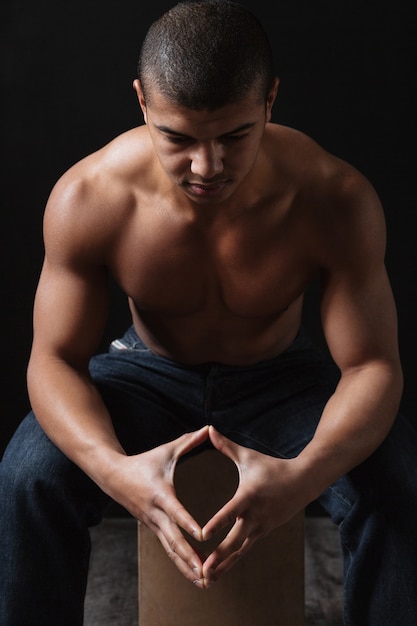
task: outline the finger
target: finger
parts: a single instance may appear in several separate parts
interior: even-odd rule
[[[201,526],[196,521],[189,512],[177,498],[173,498],[173,500],[166,509],[166,511],[172,521],[194,538],[199,541],[203,541],[203,535]]]
[[[240,517],[226,537],[212,553],[208,556],[203,565],[203,576],[206,582],[206,587],[209,583],[218,579],[218,577],[230,569],[251,547],[259,537],[261,533],[255,533],[253,529],[249,529],[247,523]]]
[[[172,539],[168,541],[161,539],[161,543],[167,554],[177,568],[183,575],[188,580],[193,583],[198,587],[203,587],[203,569],[202,562],[198,554],[193,550],[192,552],[188,552],[180,545],[180,540]]]
[[[235,524],[237,517],[243,512],[244,508],[243,504],[240,500],[238,492],[218,511],[212,517],[205,525],[202,529],[202,540],[205,541],[209,539],[222,529],[231,524]]]
[[[211,442],[216,449],[224,455],[231,459],[237,465],[238,457],[238,451],[241,446],[227,438],[216,430],[211,424],[209,427],[209,437]]]
[[[208,439],[209,435],[209,426],[207,425],[198,430],[188,433],[183,434],[177,439],[170,443],[175,447],[175,454],[176,460],[188,452],[194,449],[203,443]]]
[[[185,578],[199,587],[204,587],[203,576],[202,561],[200,557],[187,541],[179,530],[174,527],[165,533],[161,532],[157,534],[162,545],[168,556],[173,562],[181,573],[185,576]]]
[[[254,542],[249,539],[245,540],[240,549],[234,552],[227,558],[221,561],[214,570],[214,566],[207,565],[205,570],[203,564],[203,584],[205,588],[208,588],[235,565],[239,562],[244,555],[249,551]]]
[[[202,541],[202,531],[201,527],[182,503],[177,499],[174,484],[166,485],[159,492],[155,494],[153,499],[154,515],[152,519],[146,522],[150,526],[160,527],[159,520],[167,519],[172,523],[184,530],[198,541]]]
[[[187,526],[187,518],[191,519],[189,534],[199,539],[201,535],[201,529],[198,525],[174,496],[168,496],[164,498],[164,502],[156,502],[151,514],[143,518],[143,522],[156,534],[168,555],[176,564],[183,573],[188,573],[187,577],[197,577],[201,574],[202,560],[193,547],[187,540],[181,529],[182,525]],[[182,522],[183,514],[186,520]],[[182,565],[179,561],[183,561]]]

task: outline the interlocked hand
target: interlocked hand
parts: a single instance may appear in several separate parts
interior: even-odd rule
[[[305,505],[301,492],[297,485],[296,461],[272,457],[239,445],[222,436],[210,425],[209,435],[213,446],[236,464],[239,474],[239,485],[233,497],[207,522],[202,531],[203,541],[210,538],[222,528],[233,523],[232,527],[226,537],[204,561],[202,587],[208,587],[235,564],[251,547],[255,541],[266,535],[272,530],[290,520]]]
[[[202,578],[202,559],[192,547],[181,531],[181,528],[200,542],[202,538],[202,530],[200,526],[177,498],[174,486],[174,473],[179,458],[208,439],[210,427],[206,426],[198,431],[187,433],[175,440],[138,455],[125,456],[119,461],[117,470],[112,478],[108,493],[137,519],[145,524],[156,534],[165,550],[178,568],[187,579],[197,584]]]

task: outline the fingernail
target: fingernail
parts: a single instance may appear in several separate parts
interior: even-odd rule
[[[201,589],[203,588],[203,584],[201,580],[202,579],[197,579],[193,581],[193,584],[197,587]]]
[[[206,541],[210,539],[215,533],[215,531],[213,530],[209,531],[205,531],[203,528],[202,535],[202,541]]]

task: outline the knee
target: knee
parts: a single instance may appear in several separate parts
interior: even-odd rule
[[[1,480],[2,489],[8,492],[12,491],[15,495],[27,493],[33,494],[42,484],[47,485],[58,481],[61,482],[70,471],[71,463],[56,447],[47,437],[42,430],[33,414],[29,414],[19,427],[9,443],[0,464]]]

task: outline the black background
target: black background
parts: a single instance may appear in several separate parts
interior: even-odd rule
[[[32,336],[32,303],[43,257],[42,216],[50,190],[60,175],[75,162],[108,142],[116,135],[142,122],[132,85],[140,44],[151,21],[172,5],[165,0],[148,2],[77,0],[65,4],[54,0],[2,0],[0,11],[1,79],[1,286],[0,453],[28,407],[25,374]],[[378,191],[384,206],[388,230],[387,266],[398,308],[400,346],[405,375],[403,409],[417,424],[416,351],[416,280],[415,191],[416,25],[411,2],[371,2],[364,0],[289,0],[266,7],[253,0],[242,2],[257,14],[271,38],[281,84],[273,120],[303,130],[330,151],[352,163],[368,177]],[[129,319],[125,302],[115,287],[114,305],[104,345],[112,335],[122,332]],[[316,295],[314,287],[307,297],[305,323],[321,341],[316,308]]]

